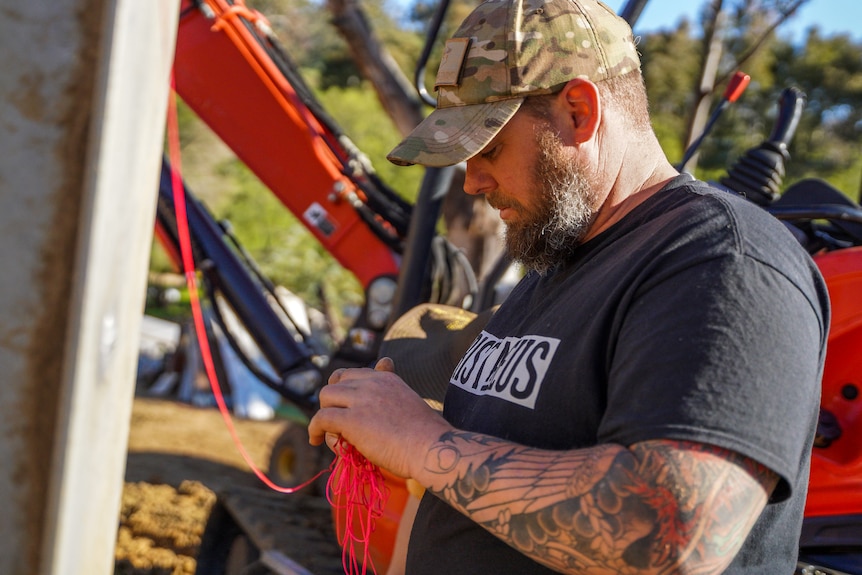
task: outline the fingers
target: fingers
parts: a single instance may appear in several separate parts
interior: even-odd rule
[[[348,369],[346,368],[341,368],[334,371],[330,376],[328,382],[329,385],[336,384],[342,380],[345,375],[347,375]]]
[[[339,423],[340,409],[334,408],[322,408],[313,416],[308,425],[309,442],[311,445],[318,446],[325,442],[331,449],[341,434],[341,427]]]
[[[360,395],[363,383],[368,384],[375,371],[367,368],[341,368],[333,372],[329,379],[329,385],[323,387],[318,394],[319,409],[309,423],[308,429],[310,445],[321,445],[325,441],[331,448],[342,433],[346,418],[350,416],[349,409],[355,405],[356,401],[362,399]],[[367,393],[367,386],[363,392]]]
[[[385,371],[395,373],[395,368],[394,361],[388,357],[384,357],[379,359],[374,367],[375,371]]]
[[[328,382],[330,385],[339,383],[344,380],[360,378],[365,376],[367,370],[362,368],[341,368],[334,371],[330,376]],[[374,367],[374,371],[382,371],[394,373],[395,369],[394,361],[388,357],[383,357],[378,360]]]
[[[327,432],[325,435],[325,442],[331,451],[335,451],[339,438],[339,436],[333,433]]]
[[[328,382],[329,385],[339,384],[345,382],[369,378],[375,370],[380,371],[394,371],[389,369],[377,369],[376,366],[374,370],[367,368],[341,368],[334,371],[330,376]],[[389,358],[383,358],[388,360],[390,364],[394,367],[394,363]]]
[[[399,434],[392,431],[393,423],[388,416],[411,404],[414,399],[425,409],[425,404],[394,372],[394,362],[388,358],[382,358],[373,369],[367,368],[340,369],[333,372],[327,385],[322,388],[318,394],[319,408],[308,424],[309,442],[314,445],[335,443],[340,436],[358,448],[360,444],[367,446],[385,443],[381,436],[395,437]]]

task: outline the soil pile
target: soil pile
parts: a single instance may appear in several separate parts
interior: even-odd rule
[[[228,486],[237,485],[266,489],[251,472],[239,453],[219,412],[212,408],[200,408],[174,401],[139,397],[135,399],[131,423],[126,472],[115,557],[115,575],[190,575],[194,573],[198,547],[216,493]],[[237,434],[254,463],[265,470],[271,446],[286,425],[279,421],[256,421],[233,419]]]

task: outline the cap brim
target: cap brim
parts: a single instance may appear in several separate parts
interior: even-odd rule
[[[469,159],[485,148],[488,144],[514,115],[522,104],[524,98],[513,98],[495,102],[463,106],[454,106],[436,109],[422,122],[397,146],[388,154],[387,159],[398,165],[408,165],[419,164],[430,167],[441,167],[454,165]]]

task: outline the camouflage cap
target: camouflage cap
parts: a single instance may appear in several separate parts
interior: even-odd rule
[[[388,160],[400,165],[448,166],[467,160],[482,150],[517,111],[526,96],[551,93],[573,78],[582,78],[596,82],[627,73],[640,67],[640,62],[629,25],[599,0],[486,0],[467,17],[453,37],[446,44],[435,84],[438,91],[437,108],[400,144],[388,154]]]

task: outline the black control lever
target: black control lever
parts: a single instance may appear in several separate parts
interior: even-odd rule
[[[720,180],[721,184],[732,191],[743,195],[756,204],[763,206],[769,205],[779,197],[779,192],[785,172],[785,163],[790,157],[788,148],[798,126],[806,101],[805,93],[794,87],[789,87],[782,92],[779,102],[779,111],[770,137],[757,147],[751,149],[735,163],[726,176]]]

